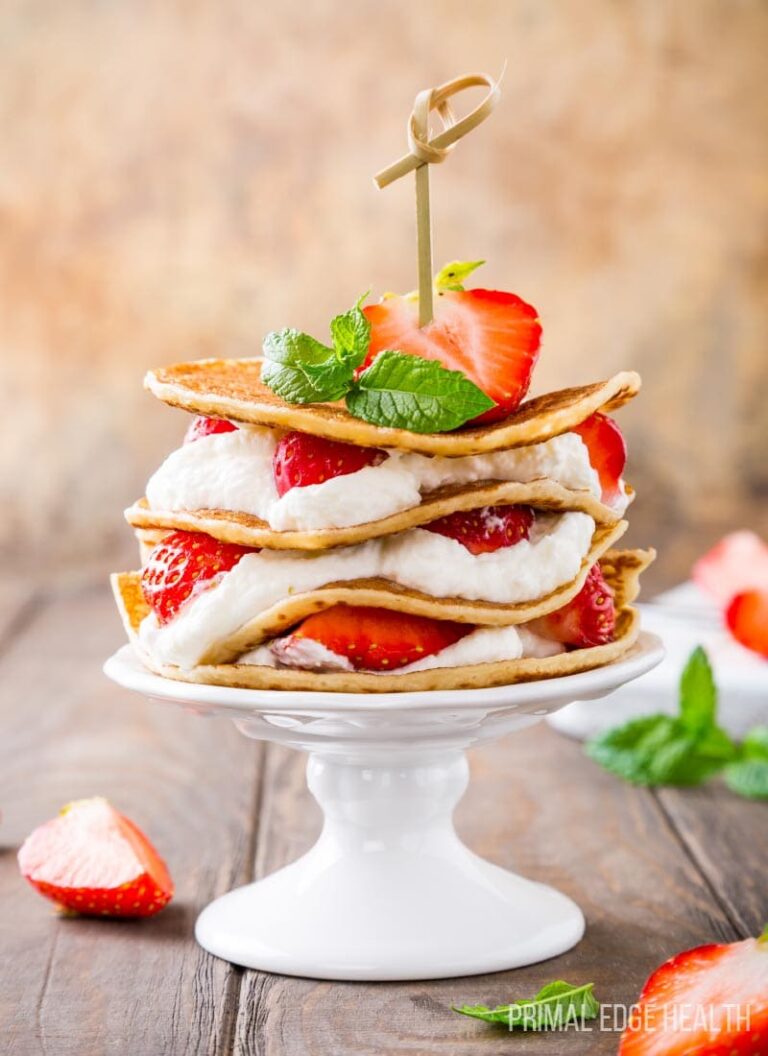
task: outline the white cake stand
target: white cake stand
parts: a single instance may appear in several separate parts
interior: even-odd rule
[[[581,940],[585,918],[572,900],[548,886],[522,878],[476,856],[457,838],[451,814],[468,785],[466,748],[537,723],[543,716],[573,701],[599,698],[658,664],[664,655],[659,638],[646,632],[625,658],[601,669],[561,678],[479,690],[377,694],[264,691],[191,684],[168,680],[149,673],[126,645],[107,661],[104,672],[119,685],[159,701],[170,701],[197,712],[227,715],[244,734],[309,752],[308,785],[324,812],[324,827],[316,844],[301,858],[260,881],[239,888],[213,901],[198,917],[195,936],[207,951],[240,965],[284,974],[336,980],[410,980],[478,974],[530,964],[561,954]]]

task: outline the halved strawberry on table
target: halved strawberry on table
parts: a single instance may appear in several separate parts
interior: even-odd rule
[[[768,659],[768,591],[750,590],[738,594],[732,598],[726,610],[725,616],[726,624],[732,635],[740,644]]]
[[[186,602],[202,590],[213,585],[222,574],[232,569],[246,554],[258,552],[258,549],[220,541],[202,533],[179,530],[166,535],[152,551],[142,572],[141,587],[144,598],[154,612],[161,626],[173,619]]]
[[[20,848],[18,858],[21,873],[35,889],[64,909],[84,915],[139,918],[153,916],[169,903],[174,893],[174,886],[166,865],[143,832],[103,798],[96,797],[74,802],[63,808],[58,816],[35,829]]]
[[[505,417],[517,408],[527,393],[540,346],[541,327],[536,310],[515,294],[485,289],[447,290],[435,298],[433,320],[423,328],[419,327],[417,303],[411,298],[392,296],[377,304],[365,306],[364,312],[371,325],[370,348],[362,368],[369,365],[382,350],[395,350],[439,362],[448,369],[460,371],[497,404],[474,420],[472,424],[495,422]]]
[[[458,511],[438,519],[423,526],[427,530],[454,539],[475,555],[492,552],[508,547],[528,538],[535,518],[534,511],[528,506],[516,505],[483,506],[469,511]]]
[[[237,431],[238,426],[228,420],[208,417],[201,415],[195,415],[185,434],[183,443],[187,444],[207,436],[235,431]]]
[[[559,609],[525,625],[536,633],[569,646],[580,648],[598,646],[613,641],[615,636],[616,616],[613,592],[606,582],[600,567],[597,563],[590,569],[583,587],[571,601]]]
[[[331,478],[356,472],[368,466],[378,465],[388,457],[385,451],[375,448],[363,447],[315,436],[297,431],[291,431],[282,436],[276,447],[273,458],[273,473],[278,494],[282,496],[294,487],[303,487],[322,483]]]

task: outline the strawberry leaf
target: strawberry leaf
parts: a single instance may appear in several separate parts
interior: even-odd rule
[[[483,1005],[467,1006],[454,1006],[453,1010],[461,1014],[487,1022],[506,1026],[510,1029],[534,1030],[559,1029],[598,1017],[600,1007],[593,993],[594,983],[577,987],[560,979],[544,986],[534,998],[521,1000],[491,1009]]]
[[[449,431],[458,427],[495,406],[494,402],[461,372],[448,370],[436,361],[389,350],[380,353],[373,362],[358,378],[356,386],[347,394],[346,403],[351,414],[373,424],[424,433]]]
[[[434,285],[438,293],[448,290],[463,291],[465,287],[463,283],[477,268],[484,264],[485,260],[477,260],[468,262],[454,261],[447,264],[442,268],[435,278]]]

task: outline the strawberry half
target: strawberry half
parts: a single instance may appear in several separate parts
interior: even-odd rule
[[[572,430],[580,436],[588,449],[590,463],[598,473],[602,491],[602,498],[605,503],[609,504],[621,495],[621,479],[625,467],[627,455],[626,443],[620,429],[613,419],[601,413],[596,412]]]
[[[432,619],[374,607],[356,607],[340,604],[309,617],[293,632],[293,638],[309,638],[320,643],[333,653],[348,658],[354,668],[380,671],[396,669],[439,652],[472,631],[473,627],[468,625]]]
[[[604,579],[600,566],[596,564],[592,567],[580,592],[565,606],[545,616],[532,621],[527,625],[536,633],[567,645],[577,647],[590,647],[605,644],[614,640],[615,634],[616,613],[612,591]]]
[[[237,431],[238,427],[234,424],[224,419],[212,418],[200,415],[196,415],[190,424],[185,434],[183,442],[185,444],[189,443],[210,435],[229,432],[233,431]]]
[[[462,372],[498,405],[475,419],[476,423],[488,423],[504,418],[516,409],[527,393],[540,346],[541,328],[536,310],[513,293],[480,289],[463,291],[445,291],[435,299],[433,320],[421,330],[418,324],[418,304],[402,297],[390,297],[378,304],[366,306],[364,312],[371,325],[371,339],[366,367],[381,350],[390,349],[438,361],[445,367]]]
[[[529,537],[530,529],[534,521],[534,512],[530,507],[516,505],[480,507],[476,509],[452,513],[423,526],[426,530],[446,536],[459,542],[473,554],[487,553],[511,546]]]
[[[219,541],[203,533],[176,531],[166,536],[152,551],[142,572],[141,585],[143,596],[155,613],[161,625],[170,621],[193,595],[210,586],[222,574],[232,569],[246,553],[258,553],[258,549]]]
[[[734,638],[744,646],[768,659],[768,591],[751,590],[738,594],[730,601],[725,614],[726,624]]]
[[[146,917],[154,915],[170,902],[174,892],[174,886],[165,864],[145,835],[128,819],[116,811],[107,800],[97,797],[74,802],[63,808],[58,816],[35,829],[20,848],[18,858],[21,873],[40,893],[65,909],[85,915],[120,917]]]
[[[365,467],[380,464],[388,457],[387,453],[376,448],[362,447],[342,442],[333,441],[301,432],[294,431],[286,434],[278,442],[273,458],[273,470],[276,487],[280,497],[293,488],[322,483],[330,478],[353,473]]]
[[[748,531],[737,531],[727,535],[696,562],[692,570],[692,578],[697,585],[721,605],[725,605],[736,595],[752,589],[764,591],[768,590],[768,547],[755,532]]]
[[[737,943],[705,945],[676,955],[654,971],[643,987],[638,1006],[633,1011],[628,1028],[622,1036],[618,1056],[757,1056],[768,1052],[768,931],[759,939],[748,939]]]

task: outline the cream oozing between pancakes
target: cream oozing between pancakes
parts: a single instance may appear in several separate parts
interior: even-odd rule
[[[250,427],[208,436],[184,445],[172,453],[147,483],[146,495],[151,509],[165,511],[226,510],[260,517],[275,531],[307,531],[350,527],[379,520],[419,505],[423,495],[443,486],[489,481],[525,483],[545,477],[570,489],[588,491],[599,498],[601,491],[598,475],[590,463],[587,447],[576,433],[566,433],[537,444],[482,455],[445,458],[391,450],[383,462],[315,484],[293,488],[280,497],[275,484],[272,462],[280,431],[263,427]],[[621,514],[627,502],[621,499],[615,513]]]
[[[270,550],[247,554],[209,588],[196,594],[168,624],[159,625],[153,613],[146,617],[138,631],[143,647],[158,661],[189,669],[199,663],[213,645],[227,640],[256,616],[289,597],[320,588],[330,583],[378,577],[434,597],[450,597],[504,604],[513,604],[537,600],[575,579],[591,544],[595,526],[593,518],[582,512],[538,514],[527,539],[489,553],[474,555],[456,540],[419,528],[352,546],[314,553]]]

